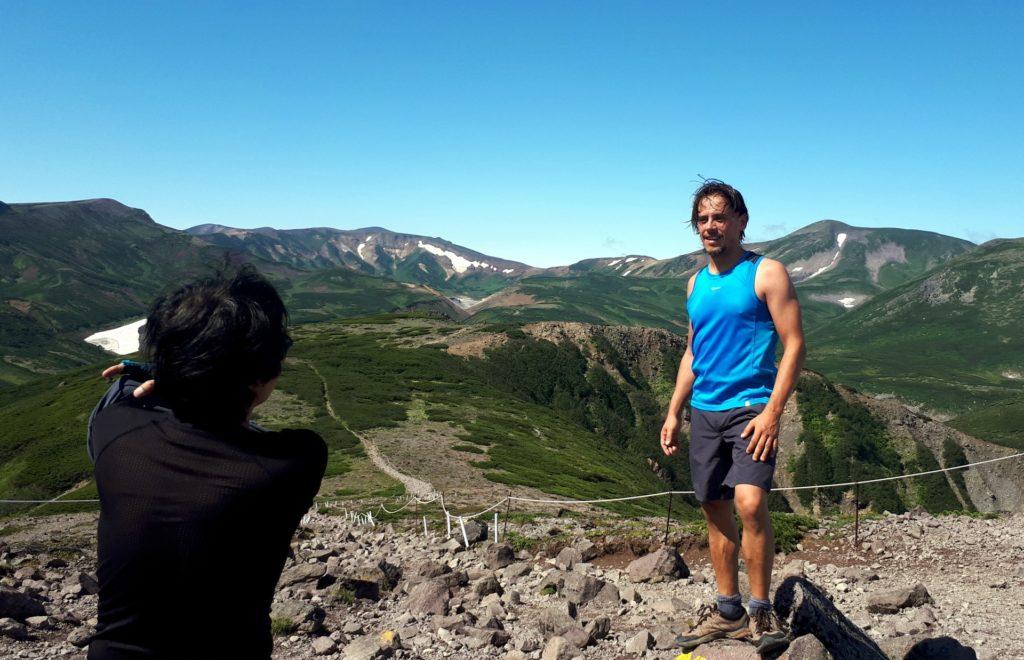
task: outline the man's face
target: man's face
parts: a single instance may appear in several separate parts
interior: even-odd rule
[[[731,209],[727,200],[722,195],[712,195],[701,199],[698,204],[697,231],[701,238],[703,246],[707,253],[714,256],[733,249],[740,245],[740,238],[747,224],[747,219],[734,213]]]

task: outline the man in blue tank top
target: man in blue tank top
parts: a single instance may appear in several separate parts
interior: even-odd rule
[[[688,398],[691,406],[690,465],[694,489],[707,521],[710,551],[718,589],[716,604],[704,607],[693,630],[676,641],[685,651],[717,638],[750,639],[762,654],[777,652],[789,644],[789,636],[772,610],[769,591],[774,555],[774,541],[768,509],[782,411],[795,386],[805,355],[800,308],[789,274],[780,262],[749,252],[741,246],[749,216],[742,195],[730,185],[709,179],[695,193],[690,221],[709,257],[708,264],[688,280],[687,309],[690,322],[688,347],[682,359],[668,413],[661,432],[661,445],[666,455],[677,453],[681,414]],[[752,593],[745,612],[738,588],[738,551],[742,547]],[[781,340],[784,354],[777,368],[775,363],[776,345]],[[743,522],[742,545],[734,519],[734,509]]]

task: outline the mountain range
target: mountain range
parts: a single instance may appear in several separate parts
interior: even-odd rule
[[[380,228],[240,229],[207,223],[183,232],[159,225],[146,212],[106,199],[73,202],[0,205],[0,382],[24,382],[43,374],[103,359],[103,353],[80,340],[90,333],[139,318],[155,294],[224,262],[251,261],[277,284],[298,324],[413,308],[461,322],[516,324],[549,320],[659,327],[685,335],[685,281],[706,262],[700,251],[660,260],[641,255],[594,258],[555,268],[540,268],[471,250],[441,238],[399,233]],[[857,227],[825,219],[773,240],[747,246],[785,264],[800,294],[810,346],[810,366],[868,392],[899,395],[947,416],[964,414],[1024,392],[1021,333],[1014,331],[1012,320],[1021,307],[1020,276],[1024,263],[1020,238],[976,245],[961,239],[919,230]]]

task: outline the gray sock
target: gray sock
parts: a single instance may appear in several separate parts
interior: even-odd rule
[[[770,600],[763,600],[754,598],[750,598],[747,605],[748,612],[752,615],[758,610],[772,610],[772,604]]]
[[[745,614],[742,604],[742,600],[740,594],[735,594],[729,596],[717,595],[716,598],[717,607],[722,616],[730,620],[738,620]]]

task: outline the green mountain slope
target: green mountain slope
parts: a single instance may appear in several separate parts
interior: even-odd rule
[[[157,224],[145,212],[108,199],[73,202],[3,205],[0,209],[0,384],[21,383],[74,366],[104,360],[107,353],[82,341],[87,335],[138,319],[161,292],[223,265],[228,257],[234,262],[249,260],[278,286],[297,322],[394,311],[426,303],[455,318],[462,313],[441,294],[428,288],[337,268],[302,271],[284,263],[262,260],[255,256],[227,252],[186,234]]]
[[[485,301],[478,307],[470,309],[472,322],[511,321],[521,323],[548,320],[575,321],[599,324],[622,324],[664,328],[683,334],[687,332],[685,309],[685,280],[669,278],[625,278],[614,275],[593,273],[575,277],[530,277],[523,280],[513,289]]]
[[[205,264],[222,262],[222,251],[210,247],[182,233],[158,225],[144,212],[107,199],[76,202],[6,205],[0,216],[0,351],[0,380],[16,382],[100,358],[103,353],[81,341],[87,334],[139,316],[155,295],[169,284],[201,272]]]
[[[357,435],[378,439],[378,446],[398,468],[450,492],[475,492],[475,502],[492,501],[510,489],[581,499],[625,496],[690,486],[685,437],[682,455],[666,460],[656,442],[684,341],[677,334],[657,329],[548,322],[497,330],[405,314],[296,326],[296,342],[275,395],[261,414],[261,424],[312,427],[324,436],[331,450],[329,494],[367,495],[366,460]],[[782,483],[809,484],[902,474],[974,459],[990,445],[952,433],[934,443],[935,428],[918,435],[907,430],[905,413],[889,413],[811,373],[802,379],[797,395],[797,427],[788,433],[779,475]],[[0,426],[11,430],[0,439],[0,497],[51,497],[90,479],[90,469],[84,450],[85,421],[95,401],[105,388],[98,365],[0,391]],[[920,504],[936,511],[973,507],[972,500],[987,485],[943,477],[864,488],[863,499],[875,510],[901,511]],[[833,509],[845,500],[842,492],[805,492],[787,503],[781,496],[772,499],[776,507]],[[665,502],[645,500],[610,507],[622,511],[661,513]],[[693,502],[677,503],[676,512],[685,518],[698,515]],[[1016,491],[1001,495],[1000,506],[1013,506],[1020,498]],[[334,414],[324,405],[325,390]]]
[[[1024,315],[1024,295],[1020,284],[1024,275],[1024,239],[991,241],[915,280],[881,294],[809,335],[809,365],[834,379],[874,393],[892,393],[946,413],[964,413],[1024,391],[1024,335],[1019,326]]]

